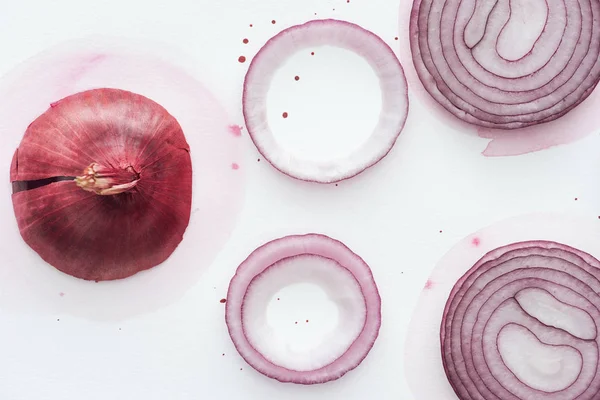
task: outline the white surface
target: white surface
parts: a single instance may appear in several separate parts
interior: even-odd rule
[[[217,400],[259,399],[314,400],[413,399],[404,378],[403,355],[407,326],[423,285],[437,261],[459,239],[485,225],[513,215],[535,211],[557,211],[586,214],[594,218],[600,214],[600,163],[598,134],[591,135],[577,143],[519,157],[489,159],[480,155],[487,141],[445,127],[412,96],[407,124],[389,157],[363,174],[339,185],[321,186],[289,179],[261,160],[248,137],[244,136],[248,182],[244,209],[231,239],[199,281],[178,300],[165,307],[116,322],[90,320],[64,313],[14,313],[0,303],[0,398],[8,400],[202,399]],[[224,305],[219,303],[238,264],[256,247],[270,238],[301,232],[321,232],[343,241],[371,265],[382,296],[383,323],[378,341],[362,365],[336,382],[309,387],[281,384],[254,372],[235,352],[224,323]],[[398,1],[382,0],[294,1],[290,0],[186,1],[17,1],[0,0],[0,73],[6,73],[24,59],[64,40],[94,33],[153,38],[179,47],[198,62],[197,74],[241,125],[241,85],[248,63],[238,64],[239,55],[252,56],[264,41],[280,29],[316,17],[334,17],[361,24],[395,46],[394,36],[405,35],[408,28],[398,29]],[[241,44],[244,36],[252,41],[247,45]],[[7,178],[9,159],[3,163]]]

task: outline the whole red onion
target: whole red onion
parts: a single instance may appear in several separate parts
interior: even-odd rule
[[[13,187],[13,205],[20,232],[25,242],[47,262],[63,272],[79,278],[98,281],[124,278],[153,267],[166,260],[180,243],[190,218],[192,190],[192,171],[188,145],[179,123],[163,107],[146,97],[122,90],[102,88],[74,94],[55,103],[29,126],[13,158],[10,176]]]

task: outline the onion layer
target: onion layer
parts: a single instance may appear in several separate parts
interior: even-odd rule
[[[298,179],[322,183],[329,183],[351,178],[380,161],[392,148],[404,125],[408,111],[407,84],[402,67],[390,47],[376,35],[354,24],[336,20],[315,20],[283,30],[267,42],[253,59],[245,78],[243,97],[243,111],[247,130],[260,153],[276,168],[285,174]],[[325,162],[301,159],[280,147],[272,133],[268,123],[266,102],[269,89],[274,73],[291,55],[303,49],[324,45],[335,46],[349,50],[364,58],[370,65],[378,76],[382,93],[382,108],[379,121],[369,139],[357,150],[345,157]]]
[[[505,129],[513,129],[550,121],[562,116],[582,102],[592,91],[600,79],[600,3],[595,0],[513,0],[478,1],[474,0],[414,0],[410,29],[411,46],[415,67],[426,90],[444,107],[459,118],[476,125]]]
[[[289,236],[271,241],[255,250],[239,267],[230,284],[226,304],[226,321],[231,338],[240,355],[257,371],[278,381],[302,384],[317,384],[337,379],[359,365],[371,349],[378,335],[381,322],[381,300],[370,269],[364,261],[339,241],[317,234]],[[334,293],[333,297],[342,303],[348,319],[353,320],[338,328],[339,336],[332,337],[331,348],[325,348],[325,354],[313,354],[305,360],[284,360],[289,351],[281,351],[282,355],[273,356],[277,350],[269,351],[268,347],[276,347],[275,341],[264,337],[267,331],[264,307],[274,293],[284,285],[295,280],[305,282],[313,282],[327,286]]]
[[[96,89],[74,94],[55,103],[29,126],[14,156],[11,171],[11,180],[14,186],[13,205],[20,232],[25,242],[47,262],[65,273],[80,278],[99,281],[124,278],[159,264],[168,258],[180,242],[190,219],[192,174],[189,147],[179,124],[163,107],[143,96],[116,89]]]
[[[479,260],[456,284],[451,292],[444,311],[440,334],[443,364],[448,379],[460,399],[557,399],[597,399],[600,395],[599,351],[600,307],[600,262],[588,254],[565,245],[546,241],[532,241],[512,244],[492,251]]]

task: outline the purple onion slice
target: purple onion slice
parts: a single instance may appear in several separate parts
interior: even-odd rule
[[[257,371],[278,381],[310,385],[336,380],[359,365],[371,349],[378,335],[381,322],[381,300],[369,266],[358,256],[342,243],[326,236],[317,234],[308,234],[283,237],[269,242],[255,250],[239,267],[229,286],[226,305],[226,321],[231,338],[240,355]],[[266,308],[272,298],[283,287],[300,282],[308,282],[318,285],[338,307],[338,324],[323,340],[318,346],[304,352],[294,350],[290,344],[282,341],[267,323]]]
[[[287,175],[302,180],[323,183],[335,182],[353,177],[380,161],[392,148],[404,125],[408,112],[407,84],[402,67],[391,48],[375,34],[351,23],[337,20],[314,20],[301,25],[293,26],[282,31],[267,42],[252,60],[245,79],[243,97],[243,111],[247,129],[259,152],[277,169]],[[267,115],[267,96],[274,74],[285,62],[289,57],[301,50],[325,45],[335,46],[351,51],[364,58],[371,66],[379,79],[382,93],[382,107],[378,123],[368,140],[358,149],[347,156],[322,162],[300,158],[283,149],[276,140],[269,125]]]
[[[596,0],[517,0],[513,1],[439,0],[414,0],[410,26],[410,38],[414,64],[423,85],[433,98],[454,115],[467,122],[481,126],[503,129],[520,128],[554,120],[567,113],[588,97],[600,79],[600,3]]]
[[[566,245],[548,241],[529,241],[516,243],[498,248],[486,254],[457,282],[451,292],[443,314],[440,334],[442,358],[448,380],[460,399],[578,399],[583,400],[600,398],[599,350],[600,310],[600,261],[588,254]]]

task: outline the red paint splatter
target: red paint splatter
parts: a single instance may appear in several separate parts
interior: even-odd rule
[[[60,297],[64,297],[65,295],[65,293],[64,292],[60,292],[59,295]]]
[[[272,20],[271,22],[272,24],[276,24],[276,20]]]
[[[220,303],[226,303],[227,300],[224,298],[220,300]]]
[[[426,285],[425,283],[424,289],[428,289],[426,290],[432,289],[433,285],[433,282],[431,280],[427,280]]]
[[[307,319],[306,322],[307,323],[310,321]]]
[[[477,237],[475,237],[474,239],[473,237],[472,244],[477,247],[477,245],[478,247],[480,243],[480,239]]]
[[[240,63],[244,63],[246,61],[246,57],[244,56],[240,56],[238,59],[238,60]]]
[[[284,118],[288,118],[288,113],[287,112],[283,112],[282,117]]]
[[[312,53],[310,54],[314,56],[316,54],[314,52],[310,52]]]
[[[295,81],[299,81],[300,79],[300,77],[298,76],[296,76],[294,77]]]
[[[244,44],[248,44],[249,42],[250,41],[246,38],[244,38],[243,41]]]
[[[237,170],[239,169],[239,165],[237,163],[233,163],[232,162],[231,167],[233,170]]]
[[[249,24],[249,27],[253,27],[253,24]]]
[[[230,133],[238,137],[242,135],[241,130],[242,132],[243,127],[238,125],[230,125],[228,128]]]
[[[400,39],[397,37],[395,37],[396,42],[398,40]]]
[[[439,233],[442,233],[444,231],[440,230],[439,229]]]

